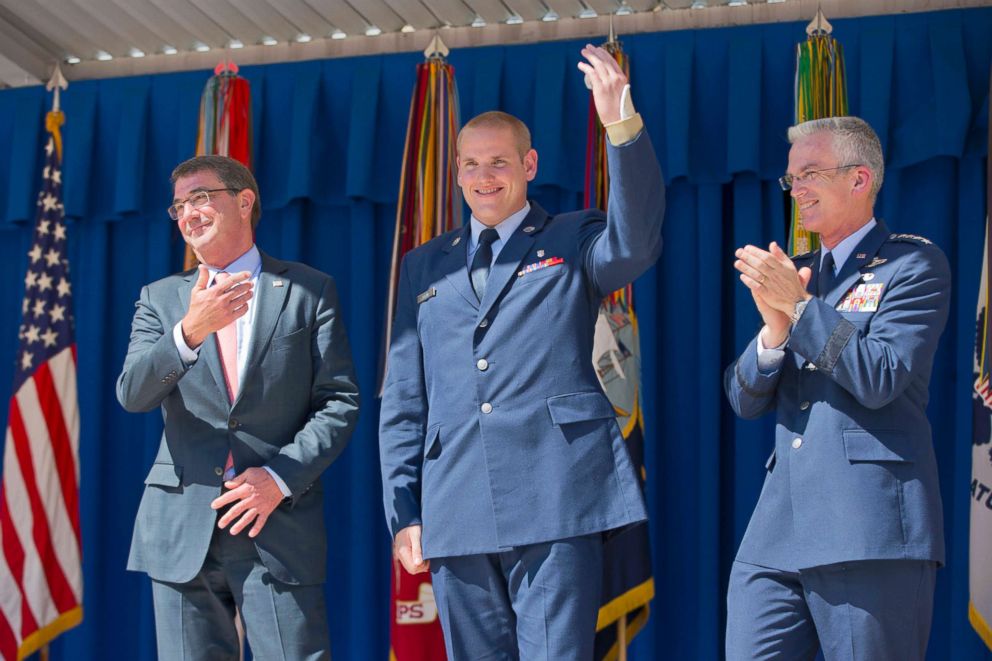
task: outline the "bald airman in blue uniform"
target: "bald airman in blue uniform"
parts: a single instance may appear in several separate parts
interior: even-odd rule
[[[591,358],[596,320],[602,298],[647,270],[659,256],[665,192],[660,168],[639,114],[633,113],[626,77],[606,50],[586,46],[579,67],[588,77],[599,117],[606,126],[611,187],[607,214],[592,209],[552,216],[526,198],[527,183],[537,174],[537,152],[531,148],[529,132],[520,120],[501,112],[485,113],[465,124],[458,139],[458,182],[473,214],[470,223],[407,253],[400,271],[397,307],[380,418],[380,446],[385,510],[397,560],[411,573],[430,570],[449,660],[524,659],[531,661],[587,661],[592,658],[603,571],[603,532],[645,520],[647,508],[612,406],[600,384]]]

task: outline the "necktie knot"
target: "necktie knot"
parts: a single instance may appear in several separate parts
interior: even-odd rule
[[[499,235],[496,229],[491,228],[487,228],[480,233],[479,240],[480,246],[483,244],[490,246],[499,239]]]

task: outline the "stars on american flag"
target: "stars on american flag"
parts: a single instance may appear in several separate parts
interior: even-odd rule
[[[27,378],[34,369],[70,344],[72,340],[71,286],[66,256],[67,232],[63,214],[64,208],[61,199],[61,173],[50,141],[46,146],[46,164],[43,170],[43,186],[37,201],[38,213],[32,245],[28,252],[29,264],[24,282],[25,288],[22,306],[23,322],[20,333],[21,346],[17,363],[19,369],[16,380]]]

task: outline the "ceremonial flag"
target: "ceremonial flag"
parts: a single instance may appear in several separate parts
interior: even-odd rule
[[[239,67],[232,61],[222,61],[215,67],[213,76],[208,79],[201,97],[196,150],[196,155],[219,155],[231,157],[252,170],[253,164],[252,141],[251,94],[249,82],[238,75]],[[184,269],[194,268],[198,262],[188,244],[185,250]]]
[[[649,603],[654,595],[654,583],[650,560],[650,547],[647,523],[643,522],[611,533],[605,540],[602,602],[599,610],[595,646],[596,658],[607,661],[626,657],[627,645],[646,623],[649,615]],[[592,359],[600,381],[615,410],[626,444],[643,490],[645,480],[643,422],[640,401],[640,348],[637,319],[634,308],[632,285],[612,293],[602,302],[596,324]],[[606,136],[590,93],[586,169],[585,206],[606,209],[609,187],[605,141]],[[611,29],[610,39],[604,46],[614,57],[629,79],[629,60],[614,36]]]
[[[24,658],[82,620],[81,536],[79,514],[79,415],[76,378],[76,358],[68,261],[66,257],[66,226],[63,219],[61,168],[63,114],[57,110],[47,114],[43,185],[37,201],[37,216],[26,277],[13,386],[6,429],[0,502],[0,658],[11,660]]]
[[[453,67],[445,60],[448,50],[436,35],[425,51],[425,61],[417,66],[416,82],[411,102],[399,191],[387,311],[384,357],[388,355],[401,259],[408,251],[450,230],[461,226],[461,195],[456,183],[455,160],[456,137],[460,126],[457,89]],[[393,559],[392,581],[391,661],[441,661],[447,658],[429,573],[410,575]]]
[[[989,278],[990,253],[992,249],[989,233],[992,213],[992,169],[988,173],[987,196],[988,212],[986,224],[982,272],[976,314],[976,338],[974,360],[972,473],[971,494],[969,561],[969,621],[988,647],[992,649],[992,568],[992,385],[989,380],[992,369],[992,336],[988,320],[990,287]],[[990,151],[992,155],[992,131],[989,136]]]
[[[841,44],[831,36],[832,27],[819,8],[816,16],[806,28],[808,38],[797,46],[797,59],[795,79],[795,123],[800,123],[816,119],[848,115],[848,104],[844,56]],[[819,247],[818,235],[805,229],[800,220],[797,206],[793,204],[788,244],[790,254],[799,254],[815,250]]]

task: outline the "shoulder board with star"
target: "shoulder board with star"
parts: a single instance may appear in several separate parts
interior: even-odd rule
[[[933,245],[933,242],[926,238],[918,235],[905,233],[894,233],[890,235],[889,239],[895,241],[900,241],[912,243],[919,245]]]

